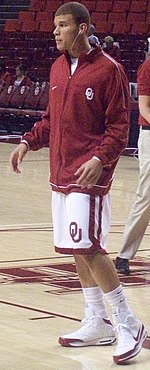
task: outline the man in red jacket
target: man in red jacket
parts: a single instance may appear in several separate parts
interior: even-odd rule
[[[49,105],[45,117],[33,127],[31,131],[23,135],[21,143],[13,151],[10,158],[11,165],[16,173],[20,173],[19,165],[22,161],[28,150],[36,150],[49,145],[50,149],[50,166],[51,170],[50,181],[52,188],[52,208],[55,250],[59,252],[74,255],[77,270],[82,287],[85,300],[85,316],[82,327],[75,332],[60,336],[59,343],[63,346],[77,347],[92,345],[105,345],[113,343],[116,339],[113,327],[107,315],[103,299],[104,294],[112,308],[114,321],[118,338],[118,343],[113,358],[116,363],[120,364],[137,355],[147,334],[145,327],[133,314],[128,305],[113,263],[101,243],[103,231],[101,225],[102,218],[107,222],[104,204],[111,185],[115,168],[119,158],[127,143],[129,123],[129,95],[128,82],[121,66],[114,59],[103,53],[100,47],[92,48],[88,41],[88,29],[90,21],[89,11],[82,4],[75,2],[63,4],[56,12],[54,21],[55,27],[54,33],[57,49],[63,53],[52,66],[50,76],[50,92]]]

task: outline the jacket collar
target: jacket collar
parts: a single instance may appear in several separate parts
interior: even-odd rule
[[[81,64],[87,62],[93,62],[93,59],[97,58],[98,56],[102,55],[102,50],[101,46],[96,46],[98,47],[94,47],[89,53],[82,52],[79,57],[78,60],[78,64]],[[71,58],[68,52],[66,51],[65,50],[64,54],[66,58],[70,65],[71,61]]]

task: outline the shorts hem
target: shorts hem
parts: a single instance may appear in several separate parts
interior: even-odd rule
[[[96,252],[98,252],[103,255],[107,255],[108,254],[106,250],[100,246],[99,247],[95,247],[93,244],[91,247],[87,249],[88,248],[73,249],[75,248],[64,248],[55,246],[55,252],[57,253],[69,255],[74,255],[78,254],[87,255],[92,255]]]

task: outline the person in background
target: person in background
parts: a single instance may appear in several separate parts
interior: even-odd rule
[[[88,32],[88,40],[91,46],[96,47],[94,46],[99,46],[100,44],[100,42],[97,36],[94,35],[94,34],[96,31],[95,26],[92,24],[90,24]]]
[[[120,49],[118,45],[116,43],[115,45],[114,38],[111,36],[106,36],[104,40],[104,43],[102,49],[103,47],[103,51],[110,55],[112,57],[119,62],[120,62],[121,58],[120,57]]]
[[[139,170],[139,180],[136,195],[135,201],[132,207],[124,229],[122,246],[119,255],[116,259],[116,267],[119,272],[126,275],[130,274],[129,262],[135,255],[137,251],[144,236],[145,232],[150,220],[150,78],[149,80],[150,72],[150,58],[149,58],[139,67],[137,75],[137,80],[139,108],[139,122],[140,128],[138,144]]]
[[[52,189],[52,210],[55,251],[64,254],[73,254],[85,301],[85,317],[80,328],[76,332],[59,336],[59,342],[62,346],[73,347],[106,345],[114,343],[116,339],[115,330],[118,338],[118,342],[112,359],[118,364],[123,364],[138,354],[147,335],[146,327],[133,314],[128,304],[113,262],[101,244],[102,231],[102,215],[107,224],[107,215],[104,210],[105,198],[109,192],[119,158],[127,143],[129,127],[129,109],[130,101],[128,81],[122,66],[103,52],[100,47],[92,48],[88,40],[88,30],[90,22],[90,16],[86,7],[79,2],[68,2],[59,7],[55,14],[54,21],[54,34],[57,47],[62,54],[52,65],[50,73],[50,85],[49,104],[46,114],[41,121],[36,123],[33,128],[22,136],[21,142],[11,153],[10,162],[13,169],[16,173],[20,173],[19,166],[28,151],[40,149],[48,145],[50,149],[50,182]],[[108,301],[112,309],[115,331],[106,311],[104,296]]]
[[[2,61],[0,61],[0,85],[4,85],[7,84],[9,86],[11,83],[11,74],[7,71],[5,63]]]
[[[16,68],[16,73],[12,78],[11,84],[15,86],[16,87],[21,86],[19,87],[24,86],[29,86],[29,87],[33,85],[33,83],[29,77],[27,75],[27,67],[25,65],[21,64],[19,64]]]

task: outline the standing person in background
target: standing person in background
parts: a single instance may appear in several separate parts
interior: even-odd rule
[[[64,53],[53,63],[50,74],[50,86],[49,105],[46,116],[23,136],[20,144],[13,151],[10,158],[10,162],[15,172],[20,173],[19,165],[29,150],[36,150],[49,145],[50,149],[50,181],[52,188],[52,209],[55,251],[64,254],[72,254],[74,257],[85,300],[85,317],[80,328],[76,332],[60,336],[59,343],[63,346],[76,347],[94,345],[108,345],[116,341],[114,329],[108,317],[103,299],[103,293],[111,306],[118,342],[113,358],[116,363],[120,364],[137,355],[142,348],[142,344],[147,335],[145,327],[133,314],[129,307],[123,291],[113,262],[101,245],[101,219],[106,217],[104,210],[105,197],[109,192],[118,160],[127,143],[129,124],[129,90],[127,78],[121,66],[102,52],[100,47],[91,48],[88,39],[88,30],[90,22],[90,15],[85,6],[76,2],[64,3],[56,12],[54,20],[55,29],[54,33],[56,44],[59,51]]]
[[[149,80],[150,72],[150,57],[139,67],[137,78],[137,82],[139,99],[139,113],[140,111],[139,120],[140,130],[138,143],[139,165],[139,180],[136,195],[135,201],[132,207],[128,218],[125,227],[123,237],[123,242],[122,247],[116,260],[116,267],[119,272],[126,275],[130,275],[129,260],[134,257],[139,247],[144,235],[146,229],[149,223],[150,219],[150,78]]]
[[[115,44],[114,39],[112,36],[106,36],[104,40],[103,51],[110,55],[112,57],[119,62],[121,59],[120,54],[120,50],[119,46]]]
[[[27,67],[25,65],[21,64],[19,64],[16,68],[16,73],[12,78],[12,85],[17,86],[15,87],[21,86],[19,87],[24,86],[29,86],[29,87],[33,85],[33,83],[29,77],[27,75]]]
[[[98,38],[94,33],[96,32],[95,27],[94,25],[90,24],[88,32],[88,40],[91,46],[96,47],[94,46],[99,46],[100,44],[100,42]]]

